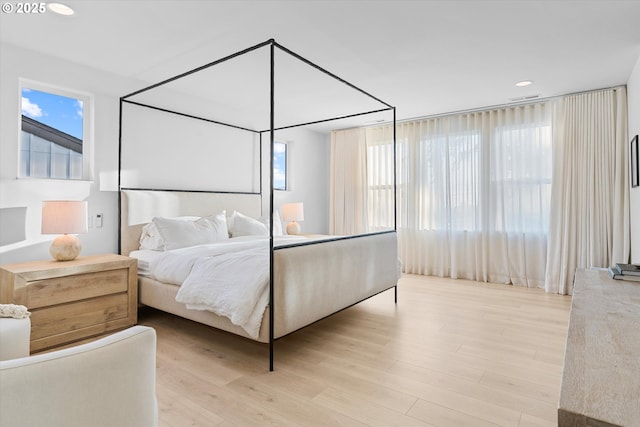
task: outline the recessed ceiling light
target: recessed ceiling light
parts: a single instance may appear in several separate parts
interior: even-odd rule
[[[514,84],[518,87],[523,87],[528,86],[534,83],[530,80],[523,80],[525,81],[520,81]]]
[[[48,3],[48,7],[52,12],[63,15],[68,16],[72,15],[74,14],[74,10],[68,6],[60,3]]]

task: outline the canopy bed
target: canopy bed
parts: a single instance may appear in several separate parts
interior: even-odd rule
[[[397,281],[400,275],[395,221],[389,229],[361,235],[337,236],[283,236],[280,215],[274,203],[274,168],[262,165],[274,165],[274,146],[278,133],[300,127],[319,131],[324,126],[351,127],[382,120],[381,115],[395,124],[395,108],[289,50],[272,39],[122,97],[120,101],[120,131],[118,183],[120,191],[120,253],[138,258],[140,303],[264,343],[269,343],[270,370],[273,370],[275,340],[393,287],[397,299]]]

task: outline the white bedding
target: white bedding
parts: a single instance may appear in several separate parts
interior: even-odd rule
[[[258,336],[264,311],[268,303],[269,263],[269,239],[261,236],[243,236],[216,243],[205,244],[162,252],[145,250],[134,251],[129,255],[138,259],[140,274],[146,274],[155,280],[180,286],[175,301],[185,304],[189,309],[210,311],[230,319],[232,323],[241,327],[255,340]],[[283,245],[311,239],[301,236],[282,236],[274,238],[274,245]]]
[[[269,263],[269,252],[265,242],[260,241],[258,245],[242,250],[213,255],[209,255],[196,258],[189,273],[185,278],[176,296],[176,302],[185,303],[188,309],[199,310],[207,310],[230,319],[233,324],[240,326],[253,338],[257,340],[264,311],[268,303]]]

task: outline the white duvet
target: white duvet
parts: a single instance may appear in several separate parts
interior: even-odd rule
[[[269,297],[269,244],[267,239],[258,238],[241,239],[220,243],[208,244],[174,250],[160,253],[150,264],[150,272],[152,277],[159,281],[180,285],[175,301],[186,304],[188,309],[207,310],[230,319],[232,323],[241,327],[254,339],[258,337],[262,319]]]

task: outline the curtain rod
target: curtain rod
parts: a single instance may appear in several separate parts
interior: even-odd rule
[[[495,110],[505,108],[515,107],[550,101],[559,98],[587,93],[623,88],[626,88],[626,85],[617,85],[610,87],[574,92],[561,95],[557,95],[544,98],[539,98],[516,102],[475,108],[435,114],[404,119],[400,119],[396,120],[396,125],[402,123],[425,120],[458,115]],[[364,126],[359,126],[337,129],[334,130],[344,130],[375,127],[391,124],[393,121],[386,121]]]
[[[397,120],[398,123],[423,120],[471,113],[488,111],[512,107],[535,104],[536,103],[545,102],[564,97],[602,91],[619,89],[620,88],[626,88],[626,85],[617,85],[610,87],[587,90],[552,96],[543,98],[539,98],[515,102],[475,108],[423,116]],[[386,124],[391,122],[385,122]]]

